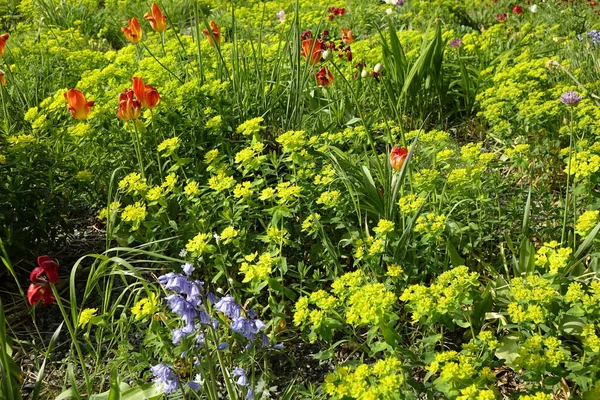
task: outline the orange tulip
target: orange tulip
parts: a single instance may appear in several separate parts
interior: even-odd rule
[[[133,77],[133,91],[137,99],[138,99],[142,106],[151,109],[155,107],[160,101],[160,96],[157,90],[153,87],[144,83],[142,77]]]
[[[0,84],[3,86],[7,85],[6,84],[5,73],[2,71],[0,71]]]
[[[163,14],[159,7],[155,2],[151,6],[151,13],[147,13],[143,16],[150,24],[153,30],[159,33],[161,33],[166,29],[167,25],[166,18]]]
[[[5,44],[8,39],[9,39],[10,35],[7,33],[0,35],[0,57],[4,55],[5,48]]]
[[[142,38],[142,29],[136,17],[134,17],[128,21],[128,26],[122,27],[121,29],[127,39],[133,43],[139,43]]]
[[[326,87],[332,84],[334,80],[333,74],[325,67],[322,67],[317,73],[315,77],[317,81],[318,85]]]
[[[343,43],[347,45],[353,43],[355,39],[350,28],[342,28],[342,39]]]
[[[212,34],[205,28],[203,31],[204,34],[207,38],[209,42],[212,46],[215,46],[215,41],[220,44],[220,29],[218,25],[213,21],[211,19],[210,23]],[[213,41],[213,37],[214,35],[214,39]]]
[[[314,65],[318,63],[322,56],[323,51],[322,47],[323,43],[320,39],[310,39],[306,39],[302,41],[301,48],[301,54],[305,60],[308,58],[311,65]],[[312,48],[312,53],[310,52]]]
[[[141,113],[141,104],[139,100],[135,98],[133,90],[129,89],[125,89],[124,92],[119,95],[119,100],[118,111],[117,115],[119,119],[127,121],[135,119],[139,117]]]
[[[94,101],[87,101],[84,95],[80,90],[76,89],[70,89],[64,93],[64,96],[67,101],[67,107],[71,114],[74,119],[81,120],[86,120],[91,112],[91,108],[94,104]]]
[[[392,168],[396,171],[400,171],[407,157],[408,153],[407,149],[403,147],[399,147],[393,146],[393,147],[390,153],[390,161]]]

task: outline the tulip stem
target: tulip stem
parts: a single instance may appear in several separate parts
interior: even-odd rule
[[[158,59],[150,50],[145,43],[142,43],[142,45],[160,66],[168,72],[174,77],[181,83],[183,84],[185,82],[175,74],[161,62]]]
[[[142,178],[145,178],[145,173],[144,164],[142,159],[141,144],[141,140],[139,132],[137,125],[137,120],[133,120],[134,129],[135,133],[134,146],[136,150],[140,172]]]
[[[4,92],[4,87],[1,83],[0,86],[0,94],[2,102],[4,117],[4,124],[5,134],[8,135],[9,133],[9,125],[10,127],[9,116],[7,106],[5,101]]]

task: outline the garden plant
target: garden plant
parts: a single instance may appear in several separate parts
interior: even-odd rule
[[[600,2],[583,0],[57,0],[3,0],[0,11],[0,399],[82,399],[101,400],[184,399],[301,399],[600,400]]]

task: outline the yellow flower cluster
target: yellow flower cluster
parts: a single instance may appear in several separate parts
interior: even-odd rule
[[[22,147],[35,142],[35,139],[32,135],[28,134],[23,134],[19,135],[13,135],[8,137],[7,140],[8,144],[12,146],[13,147]]]
[[[508,313],[514,323],[529,322],[540,324],[544,322],[548,313],[548,307],[558,293],[551,287],[551,282],[537,275],[529,275],[525,278],[517,277],[510,280],[510,296],[515,300],[508,305]]]
[[[525,158],[529,154],[530,146],[529,144],[519,144],[511,148],[505,150],[505,155],[510,159],[518,159]]]
[[[551,336],[545,338],[538,334],[534,334],[518,347],[518,356],[515,360],[515,365],[528,370],[540,372],[545,372],[547,367],[556,367],[561,363],[568,360],[569,355],[568,352],[560,347],[562,342],[558,338]]]
[[[283,205],[288,203],[297,199],[301,196],[302,191],[301,187],[297,185],[293,185],[289,182],[283,182],[278,184],[276,188],[277,195],[279,199],[278,203]]]
[[[121,219],[126,222],[131,222],[132,226],[131,231],[139,229],[140,224],[144,221],[147,215],[146,205],[141,202],[136,202],[135,204],[126,206],[121,214]]]
[[[157,310],[158,312],[159,304],[156,294],[151,291],[149,297],[143,298],[137,301],[134,305],[130,310],[136,321],[142,320],[149,316],[153,315]]]
[[[118,184],[118,188],[126,193],[131,193],[133,192],[139,194],[143,193],[148,190],[148,185],[146,179],[141,177],[139,173],[134,172],[129,174],[122,179]]]
[[[176,136],[165,140],[159,144],[157,148],[158,152],[163,153],[161,157],[167,157],[175,153],[180,146],[181,141],[180,141],[179,137]]]
[[[404,377],[402,367],[402,363],[396,358],[392,357],[376,361],[373,365],[361,364],[353,369],[349,367],[344,366],[337,368],[335,372],[328,375],[325,380],[324,385],[325,392],[334,399],[357,399],[366,400],[389,399],[396,398],[396,395],[402,391],[402,385],[404,381]]]
[[[598,222],[598,218],[600,213],[597,209],[593,211],[587,211],[582,214],[577,220],[577,222],[575,226],[575,230],[580,237],[585,237],[591,232]]]
[[[200,256],[211,249],[209,243],[211,235],[207,233],[199,233],[192,239],[186,244],[186,250],[190,253],[194,254],[196,256]]]
[[[421,191],[427,191],[431,190],[435,187],[438,176],[439,178],[439,173],[437,170],[429,169],[421,169],[421,170],[413,174],[412,178],[412,182],[417,189]]]
[[[394,231],[395,227],[395,226],[394,222],[384,219],[380,219],[378,223],[377,227],[373,228],[373,231],[377,233],[378,236],[384,236]]]
[[[335,171],[332,166],[326,165],[327,166],[323,167],[320,174],[315,175],[314,182],[315,185],[319,185],[323,186],[331,184],[334,181],[335,177]]]
[[[228,176],[226,170],[222,169],[223,170],[218,171],[216,175],[211,176],[208,183],[209,187],[213,190],[218,193],[229,189],[235,185],[235,180],[232,176]]]
[[[236,130],[237,133],[248,136],[248,135],[252,135],[258,133],[265,127],[260,124],[265,121],[263,117],[258,117],[246,121],[238,126]]]
[[[246,182],[239,183],[235,188],[233,192],[235,198],[241,199],[245,199],[251,196],[254,192],[252,187],[252,183],[248,181],[244,181]]]
[[[248,264],[255,260],[258,254],[256,252],[245,257],[245,261],[240,265],[240,274],[244,274],[243,282],[258,281],[263,281],[268,279],[278,259],[271,256],[270,252],[265,252],[258,257],[258,261],[254,264]]]
[[[597,315],[600,313],[600,281],[594,279],[585,290],[580,282],[572,282],[569,286],[567,292],[564,297],[565,301],[575,307],[581,310],[588,315],[592,314]]]
[[[446,215],[439,215],[435,213],[426,213],[428,214],[418,216],[415,226],[415,232],[424,234],[429,235],[434,238],[438,238],[444,230],[446,225]]]
[[[347,302],[346,313],[346,322],[354,326],[373,325],[377,325],[385,320],[384,314],[390,311],[396,299],[393,293],[386,290],[383,284],[379,283],[363,285],[359,290],[350,295]]]
[[[393,278],[397,278],[401,277],[404,272],[403,268],[400,266],[396,264],[392,264],[387,267],[387,270],[386,275]]]
[[[536,253],[536,266],[548,269],[552,274],[556,274],[567,266],[568,260],[572,252],[572,248],[559,248],[559,243],[555,241],[544,243],[544,244]]]
[[[401,211],[406,214],[413,214],[425,203],[425,198],[419,196],[415,194],[409,194],[400,198],[398,202]]]
[[[87,308],[83,310],[82,310],[79,316],[77,325],[80,327],[85,327],[92,319],[96,314],[98,310],[97,308]]]
[[[324,208],[331,208],[336,206],[340,197],[341,193],[337,190],[333,190],[331,191],[326,191],[322,193],[316,201],[317,204],[320,204],[324,206]]]
[[[471,293],[473,289],[477,288],[479,284],[478,280],[479,276],[476,272],[470,272],[466,266],[460,266],[443,273],[428,287],[424,285],[412,285],[405,290],[400,297],[400,300],[406,302],[406,308],[412,312],[412,322],[415,323],[426,317],[429,322],[433,322],[443,315],[453,312],[460,311],[463,305],[467,305],[472,303],[472,297]]]
[[[92,128],[89,124],[83,123],[79,123],[72,125],[67,128],[67,132],[71,135],[78,138],[81,138],[89,136],[92,130]]]
[[[289,131],[282,134],[277,138],[277,142],[281,144],[285,153],[292,153],[297,152],[303,149],[306,144],[306,140],[305,131]]]
[[[527,395],[521,395],[518,400],[553,400],[553,396],[551,394],[547,394],[542,392],[536,392],[538,393]]]
[[[193,180],[188,182],[186,186],[184,188],[184,193],[190,198],[197,197],[200,193],[200,189],[199,185],[195,180],[194,182]]]
[[[316,213],[315,213],[306,217],[302,224],[302,231],[305,232],[309,232],[316,233],[317,231],[317,226],[315,225],[315,221],[319,221],[321,218],[320,214]]]
[[[238,169],[243,170],[253,171],[258,169],[266,159],[266,155],[261,155],[265,147],[264,143],[259,141],[253,140],[251,146],[245,148],[238,152],[235,157],[235,163],[238,164]]]
[[[600,353],[600,339],[596,332],[596,327],[592,324],[588,324],[583,327],[581,335],[583,339],[582,341],[587,350],[596,353]]]
[[[225,244],[229,244],[234,238],[238,236],[238,231],[232,226],[227,226],[222,232],[220,236],[220,240]]]

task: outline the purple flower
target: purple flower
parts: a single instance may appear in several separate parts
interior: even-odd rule
[[[188,386],[193,390],[196,392],[200,391],[202,387],[203,386],[199,383],[194,381],[190,381],[189,383],[188,381]]]
[[[280,343],[273,346],[274,351],[275,350],[283,350],[284,348],[284,344],[282,343]]]
[[[192,275],[191,274],[195,269],[195,268],[192,263],[185,263],[182,267],[183,272],[188,276]]]
[[[210,291],[207,295],[207,298],[210,303],[214,305],[215,304],[219,302],[219,298],[211,292]]]
[[[285,19],[285,14],[286,14],[284,10],[282,10],[278,12],[277,11],[276,15],[280,23],[283,23]]]
[[[405,3],[405,1],[403,0],[398,0],[395,5],[398,6],[403,6]]]
[[[197,317],[197,312],[194,306],[180,295],[178,294],[173,294],[166,297],[166,299],[168,304],[172,311],[182,317],[183,321],[187,324],[193,324],[193,320]]]
[[[199,346],[204,344],[205,342],[205,334],[203,333],[198,333],[197,337],[196,338],[196,345]]]
[[[599,45],[600,43],[600,32],[599,32],[596,30],[592,30],[585,33],[590,38],[591,42],[595,45]]]
[[[253,389],[252,389],[248,387],[246,396],[245,397],[246,400],[253,400],[254,398],[254,393]]]
[[[238,377],[238,379],[235,383],[241,386],[248,386],[248,383],[247,374],[245,370],[239,367],[236,367],[232,372],[232,376],[234,377]]]
[[[568,106],[577,106],[579,103],[583,98],[575,91],[567,91],[562,94],[560,98],[560,101],[564,104]]]
[[[224,350],[228,348],[229,346],[230,345],[226,342],[224,342],[220,344],[217,347],[218,350]]]
[[[155,366],[151,366],[151,371],[155,377],[154,381],[163,385],[165,393],[169,394],[173,392],[178,388],[179,384],[179,380],[176,374],[171,367],[164,364],[159,364]]]
[[[189,283],[186,277],[180,274],[171,272],[161,276],[157,280],[163,285],[164,285],[167,290],[171,290],[176,292],[185,294],[189,293],[190,288]]]
[[[262,336],[262,340],[261,345],[263,348],[271,346],[267,335],[263,334]]]
[[[460,38],[456,38],[449,42],[449,46],[452,48],[458,48],[462,46],[463,44],[462,39]]]
[[[241,317],[234,319],[230,326],[233,331],[240,334],[245,337],[248,341],[252,342],[255,340],[257,332],[258,333],[265,328],[265,324],[258,319],[252,319]]]
[[[195,331],[195,327],[193,323],[193,322],[189,324],[188,324],[182,328],[173,330],[172,333],[172,341],[175,345],[179,344],[182,338],[194,332]]]
[[[221,300],[217,302],[214,306],[217,310],[229,317],[235,319],[240,317],[241,310],[241,306],[235,303],[234,298],[230,295],[225,295]]]

